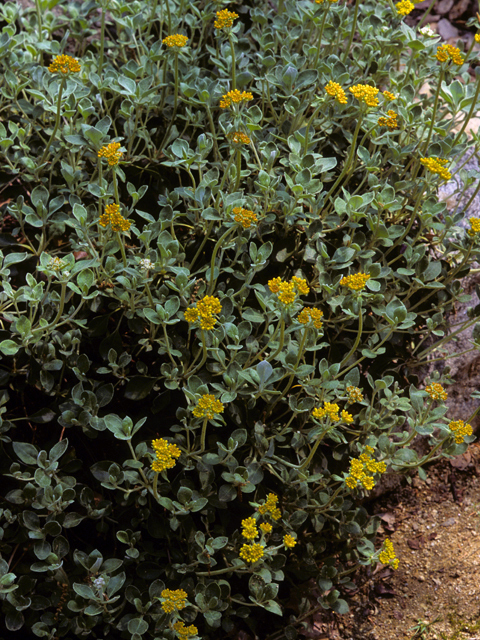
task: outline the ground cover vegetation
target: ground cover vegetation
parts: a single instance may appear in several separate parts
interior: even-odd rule
[[[465,211],[448,212],[436,195],[440,183],[459,171],[467,189],[478,175],[464,173],[460,160],[470,144],[464,130],[477,105],[480,84],[472,53],[443,43],[427,29],[405,26],[412,2],[279,0],[277,7],[261,0],[235,4],[175,0],[62,2],[39,0],[30,12],[9,1],[0,7],[0,148],[3,187],[16,193],[3,208],[0,276],[0,426],[2,478],[0,586],[5,638],[28,632],[42,638],[218,638],[245,632],[267,638],[296,638],[318,606],[345,614],[356,569],[401,563],[390,540],[375,540],[376,524],[363,503],[384,472],[421,473],[426,462],[462,453],[473,439],[470,415],[455,421],[447,414],[448,370],[430,380],[417,376],[428,356],[464,327],[445,328],[447,315],[464,296],[461,283],[480,253],[478,219],[466,231],[459,226]],[[414,445],[420,437],[429,442],[426,454]]]

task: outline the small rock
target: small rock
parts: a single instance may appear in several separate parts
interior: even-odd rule
[[[454,2],[454,0],[438,0],[440,1],[436,3],[435,10],[438,14],[443,15],[447,14],[453,6]]]
[[[449,20],[442,18],[438,23],[437,32],[443,39],[447,41],[451,39],[456,39],[459,35],[459,30],[451,24]]]
[[[418,574],[417,579],[419,580],[417,581],[424,582],[425,580],[425,576],[424,578],[423,574]]]
[[[442,523],[442,526],[447,527],[453,526],[456,522],[455,518],[449,518]]]

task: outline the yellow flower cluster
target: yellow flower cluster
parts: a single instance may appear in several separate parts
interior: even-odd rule
[[[128,231],[131,225],[131,222],[125,219],[120,212],[120,207],[116,204],[110,204],[105,207],[105,213],[100,216],[99,222],[100,226],[106,228],[110,224],[113,231]]]
[[[326,93],[336,99],[338,103],[343,104],[347,104],[347,98],[345,93],[341,85],[333,81],[329,81],[325,88]]]
[[[49,268],[57,272],[61,270],[65,267],[65,264],[63,260],[57,257],[55,257],[50,259],[47,265],[48,267]]]
[[[151,467],[154,472],[160,473],[167,469],[173,468],[176,464],[176,460],[181,454],[181,452],[177,445],[168,443],[165,439],[156,439],[152,441],[152,446],[155,452],[156,458],[152,463]]]
[[[266,534],[272,533],[271,532],[273,528],[271,524],[269,523],[261,523],[259,526],[262,531]]]
[[[349,88],[349,91],[360,101],[366,102],[367,106],[374,107],[378,106],[379,102],[378,101],[377,95],[379,91],[378,89],[369,85],[358,84]]]
[[[433,400],[440,400],[444,401],[447,399],[448,395],[441,384],[437,383],[432,383],[425,388],[425,390]]]
[[[272,493],[269,493],[266,500],[264,504],[260,506],[258,510],[261,515],[269,514],[273,520],[278,520],[281,516],[280,510],[277,505],[278,501],[278,496]]]
[[[409,0],[400,0],[402,1],[398,2],[395,6],[399,15],[405,16],[412,12],[413,11],[415,7],[413,3]]]
[[[184,621],[179,620],[173,624],[173,627],[178,636],[179,640],[187,640],[189,638],[198,634],[198,630],[196,626],[190,625],[186,628]]]
[[[349,474],[345,480],[346,485],[351,489],[356,488],[359,482],[366,490],[371,490],[375,485],[373,474],[383,474],[386,470],[386,466],[385,462],[377,462],[370,456],[375,452],[372,447],[366,446],[364,452],[359,457],[351,460]]]
[[[213,26],[217,29],[231,28],[235,19],[238,18],[238,14],[234,12],[231,12],[226,9],[216,12],[216,19]]]
[[[123,156],[123,152],[119,150],[121,146],[120,143],[111,143],[102,147],[98,152],[98,156],[99,158],[103,157],[107,160],[109,165],[113,166],[117,165]]]
[[[163,609],[166,613],[171,613],[174,611],[180,611],[186,607],[187,593],[182,589],[172,590],[168,589],[164,589],[161,593],[161,598],[164,600],[161,605]]]
[[[445,62],[451,59],[453,63],[457,65],[462,65],[464,61],[459,49],[449,44],[443,44],[437,48],[436,58],[440,62]]]
[[[60,73],[63,75],[67,75],[71,73],[76,73],[80,72],[81,68],[79,62],[74,58],[70,56],[66,55],[57,55],[47,69],[52,73]]]
[[[471,425],[461,420],[457,420],[459,421],[454,421],[450,422],[448,426],[455,436],[455,443],[460,444],[464,441],[464,437],[472,435],[473,431]]]
[[[256,521],[253,517],[249,517],[241,521],[242,529],[242,536],[248,540],[254,540],[258,535],[258,530],[256,526]]]
[[[303,308],[297,317],[298,322],[302,324],[308,324],[311,320],[316,329],[321,329],[323,325],[322,321],[323,313],[321,310],[314,308]]]
[[[367,281],[370,279],[370,275],[360,272],[359,273],[346,276],[341,279],[340,285],[347,287],[352,290],[358,291],[362,290],[365,286]]]
[[[383,95],[387,100],[392,101],[396,99],[396,96],[392,93],[386,90],[384,92],[383,90]]]
[[[398,128],[397,114],[392,110],[388,110],[387,113],[388,117],[380,117],[377,122],[379,126],[385,127],[385,126],[389,128],[389,130],[394,130]]]
[[[285,282],[279,277],[274,278],[267,282],[271,292],[277,294],[278,300],[287,307],[292,305],[295,302],[297,294],[302,295],[307,295],[310,290],[305,279],[293,276],[290,282]]]
[[[251,140],[248,135],[240,131],[236,131],[231,134],[229,134],[229,136],[233,143],[238,144],[250,144]]]
[[[349,397],[348,398],[348,404],[352,404],[356,402],[360,402],[363,401],[363,395],[361,391],[358,387],[351,385],[350,385],[346,387],[346,391]]]
[[[258,219],[254,212],[240,207],[235,207],[232,212],[234,215],[234,220],[240,224],[245,229],[250,228],[254,224],[258,224]]]
[[[213,316],[221,312],[221,305],[219,299],[213,296],[206,296],[198,302],[195,307],[187,309],[184,314],[185,320],[189,323],[194,323],[198,320],[200,320],[200,327],[204,330],[211,330],[215,326],[217,319]]]
[[[178,34],[174,34],[166,37],[162,40],[163,45],[164,43],[168,48],[174,47],[184,47],[188,41],[188,37],[184,35]]]
[[[198,418],[204,418],[212,419],[216,416],[214,415],[223,413],[224,409],[224,405],[211,394],[202,395],[193,411],[193,415]]]
[[[475,42],[480,43],[480,33],[476,33],[478,34],[475,34],[474,38]]]
[[[252,563],[256,562],[264,556],[264,548],[261,544],[257,543],[250,544],[243,544],[240,550],[239,554],[240,558],[247,562]]]
[[[222,96],[219,107],[223,109],[228,108],[233,104],[237,104],[243,102],[254,99],[252,93],[244,91],[242,93],[238,90],[233,90]]]
[[[296,539],[292,536],[290,534],[286,534],[283,539],[283,542],[286,548],[293,548],[297,543]]]
[[[480,234],[480,219],[478,218],[472,217],[468,220],[470,221],[471,227],[467,232],[467,234],[471,237],[475,237],[479,232]]]
[[[445,167],[448,161],[449,160],[438,158],[421,158],[420,162],[425,166],[433,173],[438,175],[445,180],[449,180],[451,178],[451,174]]]
[[[392,566],[393,569],[397,569],[399,565],[399,561],[396,556],[392,542],[387,538],[386,538],[384,542],[383,548],[379,555],[379,561],[383,564]]]
[[[325,417],[325,416],[329,417],[331,421],[339,421],[351,424],[354,420],[353,416],[343,409],[339,415],[340,409],[337,403],[333,403],[325,402],[323,408],[317,408],[313,409],[312,414],[314,418],[321,419]]]

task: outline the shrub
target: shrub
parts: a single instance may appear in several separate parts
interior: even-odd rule
[[[257,636],[294,638],[316,606],[344,613],[353,572],[363,565],[400,563],[390,540],[375,546],[376,523],[362,503],[384,472],[421,473],[427,461],[462,453],[473,438],[468,416],[454,422],[444,406],[449,369],[426,380],[417,376],[427,358],[464,327],[445,335],[447,315],[464,296],[461,281],[479,255],[477,220],[466,234],[459,224],[466,212],[449,213],[437,197],[437,185],[459,171],[467,189],[478,175],[463,175],[460,159],[470,143],[463,131],[478,102],[479,82],[469,74],[470,55],[404,23],[411,3],[281,1],[276,12],[265,1],[222,7],[219,3],[163,1],[65,3],[53,14],[54,0],[37,0],[37,12],[24,11],[10,2],[2,5],[0,146],[11,197],[3,219],[1,278],[1,437],[4,447],[0,594],[7,630],[27,629],[38,637],[215,638],[249,628]],[[428,438],[429,451],[421,456],[414,445],[419,437]]]

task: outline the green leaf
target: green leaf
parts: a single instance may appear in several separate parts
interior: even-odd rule
[[[26,464],[31,465],[36,465],[37,461],[38,451],[36,447],[28,443],[14,442],[13,441],[12,445],[15,452],[19,459]]]
[[[268,600],[266,601],[261,603],[262,608],[263,607],[270,612],[279,616],[283,616],[283,612],[279,604],[273,600]]]
[[[134,618],[128,622],[128,631],[132,634],[136,633],[142,636],[148,629],[148,623],[142,618]]]
[[[142,400],[148,396],[152,389],[157,379],[156,377],[138,376],[132,376],[126,386],[124,394],[125,399],[137,401]]]

